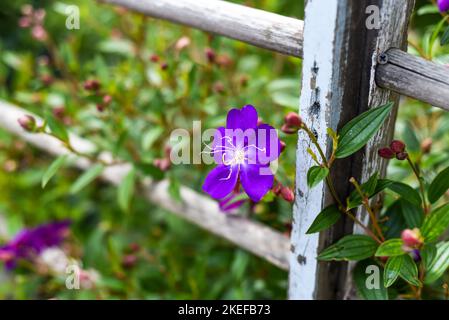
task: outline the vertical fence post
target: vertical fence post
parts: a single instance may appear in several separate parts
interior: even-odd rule
[[[375,85],[375,69],[379,54],[390,47],[405,48],[407,29],[410,15],[415,0],[308,0],[305,11],[304,52],[300,106],[300,113],[303,119],[314,131],[320,144],[324,147],[324,152],[328,154],[330,150],[330,141],[326,137],[326,129],[329,127],[336,130],[360,113],[390,101],[398,102],[398,97],[386,90],[382,90]],[[316,260],[317,253],[346,234],[360,231],[355,229],[350,221],[343,219],[332,228],[320,234],[306,235],[306,231],[320,211],[332,202],[330,194],[323,183],[312,189],[307,188],[307,171],[313,164],[307,150],[311,145],[306,135],[300,131],[297,152],[296,201],[294,206],[289,279],[289,299],[339,299],[349,296],[351,285],[347,264],[340,262],[336,263],[320,262]],[[369,144],[366,148],[350,158],[337,161],[334,165],[331,177],[336,185],[337,193],[343,198],[351,192],[349,180],[351,176],[363,181],[375,170],[385,173],[385,163],[378,158],[376,152],[377,148],[392,137],[396,115],[396,108],[381,131]],[[364,213],[360,212],[361,219],[366,220]]]

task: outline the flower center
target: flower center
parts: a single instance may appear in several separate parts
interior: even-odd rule
[[[236,149],[234,153],[234,157],[233,160],[234,164],[243,164],[245,160],[245,153],[243,149]]]

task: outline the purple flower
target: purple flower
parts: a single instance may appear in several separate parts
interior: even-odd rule
[[[241,183],[242,187],[252,201],[257,202],[272,188],[274,177],[270,167],[270,162],[275,161],[279,156],[281,148],[281,143],[274,128],[266,124],[258,124],[258,115],[256,110],[251,104],[240,109],[233,109],[228,112],[226,127],[220,127],[216,130],[212,146],[205,152],[210,152],[218,165],[208,174],[203,185],[203,190],[216,199],[225,199],[235,188],[237,184]]]
[[[8,243],[0,247],[0,260],[4,261],[7,269],[11,269],[15,267],[18,261],[22,259],[31,260],[37,255],[47,248],[60,245],[63,240],[67,235],[69,230],[70,221],[66,220],[42,225],[41,225],[31,229],[25,229],[20,232]]]
[[[449,0],[438,0],[438,7],[441,12],[445,12],[449,11]]]

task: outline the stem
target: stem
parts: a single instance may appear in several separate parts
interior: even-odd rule
[[[339,209],[342,213],[347,215],[351,219],[362,228],[363,228],[365,232],[377,242],[380,243],[379,244],[383,242],[366,226],[349,211],[347,209],[343,204],[338,195],[334,185],[330,176],[328,175],[326,178],[326,182],[330,192],[334,200],[338,203]],[[322,158],[323,164],[326,168],[330,169],[330,165],[324,153],[315,136],[311,130],[303,123],[302,128],[308,135],[312,142],[316,147],[319,153],[321,158]]]
[[[369,200],[363,192],[360,186],[353,176],[350,180],[351,183],[355,186],[356,190],[360,196],[361,196],[363,205],[369,214],[374,228],[382,241],[386,240],[385,239],[383,235],[383,233],[378,223],[376,216],[372,210],[369,204]]]
[[[429,209],[426,202],[426,196],[423,183],[419,171],[413,163],[410,158],[408,154],[407,156],[407,161],[412,169],[419,183],[420,192],[422,197],[424,213],[427,214]]]

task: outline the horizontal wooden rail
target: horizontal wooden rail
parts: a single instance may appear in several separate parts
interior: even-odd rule
[[[101,2],[119,5],[146,15],[193,27],[205,31],[235,39],[263,48],[291,56],[302,57],[302,51],[303,21],[264,11],[220,0],[98,0]]]
[[[379,56],[379,61],[376,73],[376,81],[379,86],[422,101],[449,111],[449,67],[437,64],[409,54],[397,49],[391,49]]]
[[[216,202],[186,187],[180,188],[181,202],[176,202],[168,193],[168,181],[155,182],[145,178],[143,194],[149,201],[201,227],[210,232],[220,236],[283,269],[288,270],[289,241],[288,237],[260,223],[236,216],[225,215],[220,211]],[[43,134],[30,134],[24,131],[17,123],[17,119],[25,114],[32,114],[27,111],[0,100],[0,127],[18,136],[38,148],[56,156],[69,153],[57,139]],[[102,178],[114,185],[118,185],[125,176],[130,168],[129,163],[107,167],[103,173]],[[82,152],[91,152],[96,149],[92,143],[71,133],[70,140],[75,149]],[[90,167],[91,163],[86,159],[73,156],[72,165],[84,170]],[[111,159],[110,153],[104,153],[100,155],[104,159]],[[41,122],[37,116],[33,115]]]

